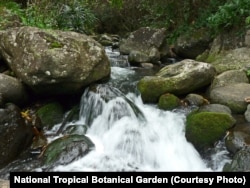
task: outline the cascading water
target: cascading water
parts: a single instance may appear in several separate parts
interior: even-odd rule
[[[111,58],[112,68],[111,80],[106,84],[100,84],[93,88],[88,88],[82,96],[79,123],[88,125],[88,129],[86,134],[95,144],[95,149],[82,158],[70,164],[55,167],[53,171],[220,171],[225,163],[229,161],[227,157],[227,152],[218,146],[218,151],[212,155],[210,161],[203,160],[191,143],[187,142],[185,135],[185,122],[186,110],[165,111],[159,109],[155,105],[143,104],[139,94],[136,89],[136,83],[139,79],[138,74],[133,68],[129,67],[127,61],[122,61],[116,62],[114,56],[119,56],[119,52],[113,52],[107,47],[107,55]]]

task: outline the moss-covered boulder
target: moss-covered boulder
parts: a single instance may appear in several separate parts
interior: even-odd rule
[[[234,29],[229,29],[231,30],[221,32],[213,41],[209,50],[207,50],[196,58],[197,61],[201,61],[210,63],[216,68],[216,72],[219,74],[229,70],[239,70],[247,68],[249,64],[250,60],[250,49],[248,45],[248,33],[243,37],[242,37],[243,32],[241,35],[236,35],[237,31]]]
[[[164,67],[154,76],[146,76],[139,80],[137,85],[138,89],[141,94],[142,100],[145,102],[150,102],[154,103],[158,102],[160,96],[166,93],[171,93],[175,95],[182,95],[190,93],[209,85],[213,79],[216,73],[214,67],[207,63],[199,62],[190,59],[186,59],[177,63],[169,65]]]
[[[82,157],[88,153],[88,152],[94,148],[94,144],[89,138],[84,135],[80,135],[74,134],[76,135],[69,135],[61,137],[53,141],[48,145],[43,154],[43,164],[48,167],[52,167],[58,165],[65,165],[70,163]]]
[[[54,125],[59,123],[62,122],[64,114],[63,108],[61,104],[57,102],[53,102],[45,105],[38,109],[37,114],[40,119],[41,119],[42,125],[44,127],[48,129],[51,129]]]
[[[172,94],[168,93],[163,95],[162,95],[159,100],[158,102],[158,106],[160,109],[167,110],[172,110],[180,106],[181,102],[179,98],[176,96]]]
[[[226,113],[214,112],[202,112],[198,113],[195,112],[191,113],[187,116],[186,126],[186,130],[185,134],[188,141],[192,143],[196,149],[201,150],[208,148],[213,146],[215,142],[219,140],[225,135],[227,130],[233,126],[236,122],[236,120],[230,115]]]

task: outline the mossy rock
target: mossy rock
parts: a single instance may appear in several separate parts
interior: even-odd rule
[[[167,110],[172,110],[180,106],[180,102],[181,103],[179,98],[176,96],[172,94],[168,93],[167,94],[161,95],[160,100],[159,98],[158,106],[160,109]]]
[[[186,126],[186,130],[185,134],[188,141],[192,143],[197,150],[201,150],[202,151],[207,148],[211,147],[225,135],[227,130],[233,126],[236,122],[236,120],[230,115],[226,113],[212,112],[198,112],[200,113],[193,112],[195,113],[190,113],[187,117]]]
[[[54,125],[59,123],[62,122],[64,114],[63,108],[61,104],[56,102],[52,102],[54,103],[49,103],[45,105],[38,109],[37,114],[38,116],[41,120],[43,127],[45,127],[50,130]]]
[[[94,143],[87,137],[88,136],[75,134],[73,135],[69,135],[58,138],[50,143],[46,148],[43,154],[43,164],[48,167],[52,167],[58,165],[65,165],[70,163],[84,156],[95,147]]]
[[[162,94],[166,93],[166,91],[170,91],[171,88],[175,88],[175,84],[173,80],[165,78],[154,76],[146,76],[140,80],[137,85],[138,89],[141,94],[142,99],[144,102],[151,103],[157,103],[159,99]]]

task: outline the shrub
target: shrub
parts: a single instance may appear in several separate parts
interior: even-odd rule
[[[59,29],[65,30],[69,30],[74,31],[81,33],[88,33],[90,32],[92,27],[96,22],[97,20],[93,13],[87,8],[82,5],[77,1],[73,1],[73,3],[68,4],[64,4],[56,17],[56,23]]]
[[[223,29],[227,29],[233,27],[241,27],[245,25],[249,25],[250,5],[250,4],[249,0],[229,0],[231,1],[227,1],[224,5],[218,7],[218,11],[214,14],[207,18],[210,28],[211,28],[216,31],[219,31]]]

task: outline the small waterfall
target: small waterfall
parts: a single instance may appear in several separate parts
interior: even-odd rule
[[[53,170],[58,171],[221,171],[222,165],[229,161],[224,150],[219,145],[217,149],[211,156],[210,160],[204,160],[196,150],[191,143],[187,142],[185,135],[185,131],[186,111],[179,110],[169,111],[160,110],[156,105],[143,103],[139,94],[136,89],[136,84],[139,79],[136,69],[128,66],[126,58],[120,57],[119,52],[113,52],[107,47],[107,53],[111,60],[111,80],[106,84],[101,84],[89,87],[82,96],[80,106],[80,115],[79,124],[85,124],[89,127],[86,134],[95,144],[95,149],[84,157],[70,164],[58,166]],[[124,62],[119,61],[124,58]]]
[[[129,67],[130,65],[128,59],[128,57],[124,55],[121,55],[119,51],[112,49],[112,47],[106,47],[106,53],[109,58],[111,66],[114,67]]]
[[[97,95],[88,95],[84,94],[81,105],[86,106],[85,101],[92,101],[90,105],[86,105],[90,108],[84,107],[81,112],[82,116],[80,121],[86,122],[87,116],[90,116],[89,109],[96,109],[99,113],[90,121],[89,128],[86,135],[95,142],[96,148],[85,157],[66,166],[59,166],[54,170],[86,171],[84,170],[99,171],[211,171],[206,165],[192,145],[185,140],[185,114],[160,110],[150,105],[146,105],[141,101],[140,97],[130,93],[126,98],[138,108],[136,111],[131,106],[123,97],[118,96],[106,102]],[[143,114],[144,121],[138,117],[138,113]]]
[[[107,48],[107,54],[112,60],[111,73],[111,77],[108,83],[94,85],[86,89],[81,98],[80,105],[79,122],[72,122],[76,125],[84,125],[84,131],[80,127],[77,134],[85,134],[85,128],[87,127],[86,135],[95,144],[95,148],[84,157],[66,165],[61,165],[49,170],[56,171],[121,171],[218,171],[222,171],[224,164],[232,160],[228,157],[228,152],[225,147],[224,142],[220,142],[206,154],[206,158],[202,158],[191,143],[187,142],[185,135],[185,125],[187,109],[176,109],[172,111],[168,111],[160,110],[156,105],[143,103],[139,93],[136,88],[136,84],[141,77],[145,75],[152,75],[155,71],[129,66],[126,57],[121,57],[117,51],[113,51]],[[0,170],[1,177],[7,178],[9,171],[44,171],[39,162],[33,154],[30,159],[20,159]],[[49,142],[60,136],[53,136],[60,128],[58,123],[53,130],[47,132],[52,137],[48,137]],[[117,57],[119,62],[115,63]]]
[[[81,99],[80,112],[80,119],[84,124],[88,125],[92,125],[93,121],[97,118],[102,118],[105,122],[108,127],[113,126],[114,122],[120,119],[125,116],[136,118],[142,123],[146,122],[143,114],[137,106],[128,98],[117,89],[105,84],[101,84],[92,87],[93,91],[89,88],[86,89]]]

